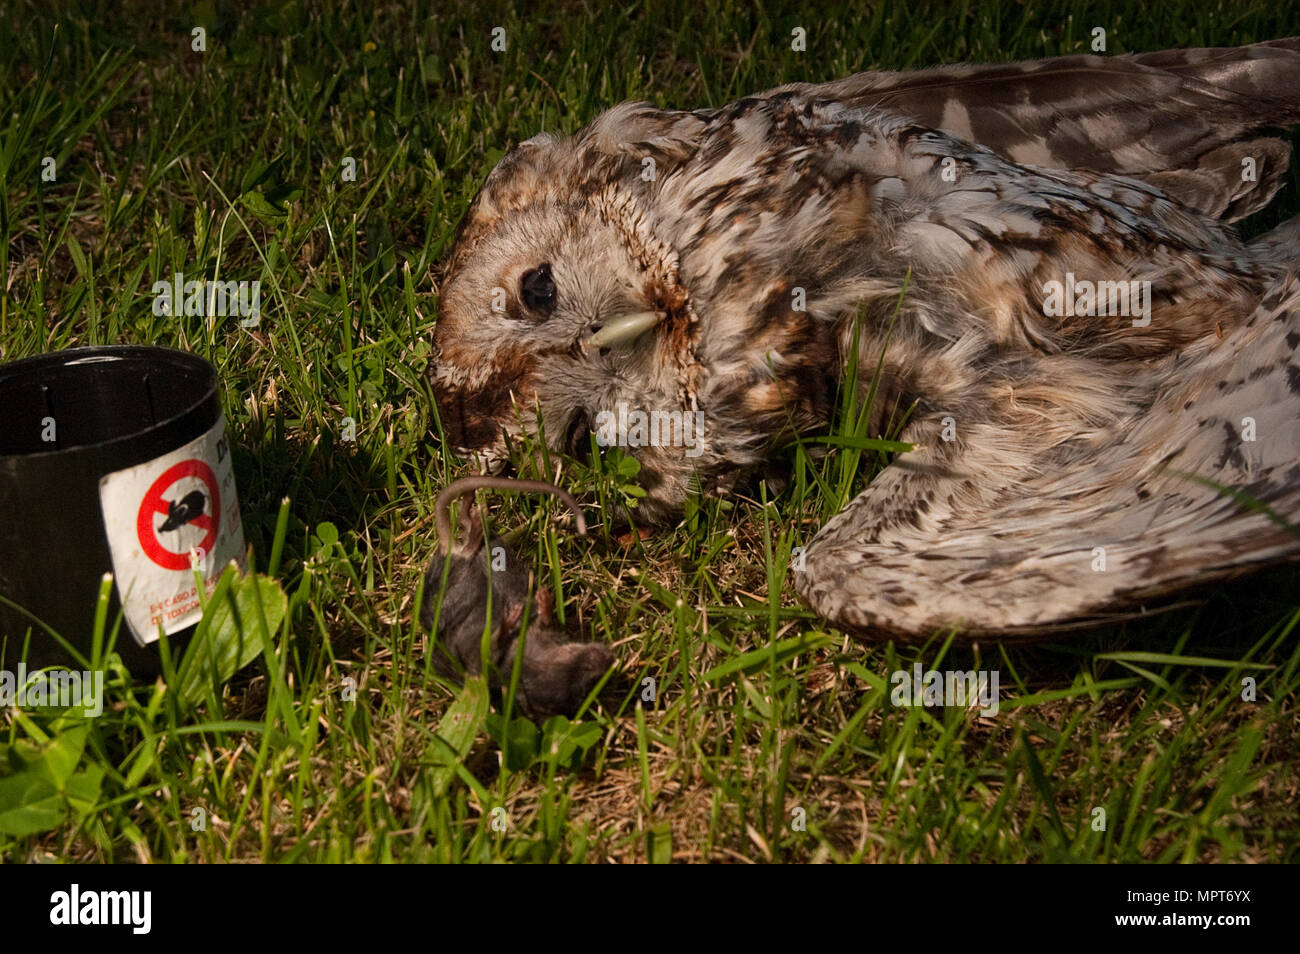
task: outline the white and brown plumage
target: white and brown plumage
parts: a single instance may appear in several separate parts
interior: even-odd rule
[[[1297,554],[1300,538],[1282,523],[1300,516],[1300,231],[1294,222],[1247,246],[1226,225],[1266,205],[1282,183],[1290,149],[1260,130],[1300,122],[1300,39],[1245,47],[855,76],[822,86],[786,86],[715,110],[661,111],[639,103],[615,107],[573,137],[538,136],[515,149],[494,170],[468,213],[441,287],[434,384],[443,431],[459,450],[500,454],[503,434],[535,429],[538,408],[551,444],[572,449],[603,409],[699,410],[705,422],[699,457],[671,447],[636,447],[651,517],[672,517],[697,476],[706,490],[722,488],[762,466],[795,433],[824,433],[856,326],[864,388],[881,360],[878,430],[892,408],[914,408],[900,439],[915,443],[812,539],[795,586],[818,612],[856,633],[922,635],[954,623],[964,636],[1024,634],[1133,607],[1152,597]],[[1043,287],[1070,274],[1094,281],[1151,282],[1151,323],[1136,327],[1129,316],[1046,317]],[[1266,509],[1255,509],[1210,484],[1237,488]],[[908,271],[912,278],[891,333],[888,328]]]

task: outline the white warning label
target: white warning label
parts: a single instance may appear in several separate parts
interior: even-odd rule
[[[196,622],[201,614],[194,572],[202,574],[206,596],[212,593],[224,568],[233,560],[245,568],[243,533],[223,417],[207,433],[183,447],[148,462],[109,474],[100,479],[100,501],[117,588],[128,627],[141,645],[157,641],[160,627],[168,636]]]

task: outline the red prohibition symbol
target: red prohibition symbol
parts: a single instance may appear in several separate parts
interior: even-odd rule
[[[197,547],[205,555],[210,554],[217,537],[221,512],[219,491],[215,474],[204,461],[190,458],[167,469],[150,487],[141,502],[137,519],[137,535],[144,552],[155,563],[167,570],[185,570],[191,568],[189,553]],[[186,477],[196,477],[205,485],[211,505],[192,515],[184,514],[185,502],[164,500],[163,495],[173,484]],[[158,535],[161,529],[178,520],[183,521],[178,525],[191,525],[204,530],[205,534],[200,542],[179,552],[172,551],[162,543]],[[165,517],[161,528],[155,526],[157,515]],[[185,500],[192,496],[197,497],[197,492],[192,492]]]

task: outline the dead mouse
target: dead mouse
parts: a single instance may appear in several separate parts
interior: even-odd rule
[[[489,613],[488,600],[491,595],[490,687],[508,687],[527,608],[527,625],[523,659],[515,700],[521,713],[536,720],[554,714],[572,715],[614,661],[613,653],[603,644],[569,640],[553,623],[553,593],[541,587],[530,603],[530,573],[523,561],[496,536],[484,540],[481,516],[475,508],[470,511],[468,537],[463,544],[453,545],[449,510],[456,498],[483,488],[554,493],[576,514],[579,533],[587,533],[579,504],[565,490],[545,482],[473,475],[453,482],[437,497],[436,519],[441,549],[426,572],[420,619],[425,627],[436,632],[435,665],[441,675],[458,677],[462,672],[476,676],[480,671],[482,640]],[[446,560],[451,560],[444,594],[442,579]]]

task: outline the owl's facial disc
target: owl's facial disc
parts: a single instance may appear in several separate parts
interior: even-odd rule
[[[472,249],[458,250],[440,288],[431,381],[444,436],[456,453],[495,457],[505,454],[505,435],[519,436],[537,431],[539,409],[547,441],[558,450],[583,452],[588,446],[587,431],[573,435],[573,421],[592,421],[600,410],[616,406],[620,388],[643,389],[654,374],[652,357],[668,314],[648,278],[642,261],[629,253],[618,232],[590,208],[539,206],[512,214]]]
[[[702,366],[695,352],[701,326],[678,272],[678,253],[657,235],[649,211],[624,192],[569,194],[554,175],[517,184],[512,177],[532,167],[509,163],[493,175],[469,213],[440,285],[431,382],[443,435],[450,448],[491,468],[534,445],[530,438],[543,436],[550,449],[582,459],[596,446],[617,446],[640,463],[644,513],[666,514],[685,496],[689,479],[710,442],[694,397]],[[519,160],[542,161],[541,147],[530,147]]]

